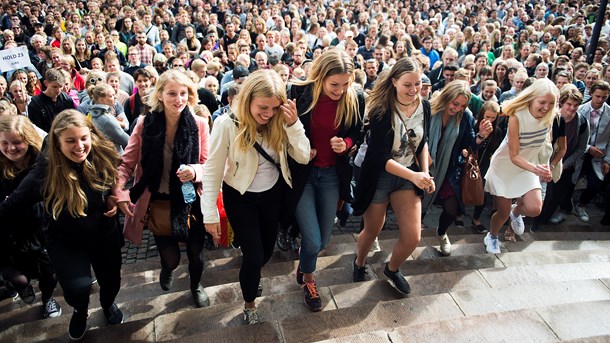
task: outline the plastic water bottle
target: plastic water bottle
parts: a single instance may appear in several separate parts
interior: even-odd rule
[[[193,203],[196,199],[196,192],[192,182],[191,183],[190,181],[182,183],[181,189],[185,203],[189,204]],[[186,167],[183,163],[179,168],[179,171],[183,171]]]

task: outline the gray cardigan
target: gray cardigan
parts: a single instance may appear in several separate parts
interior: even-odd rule
[[[94,104],[89,107],[89,113],[91,116],[93,125],[111,141],[115,144],[117,151],[122,155],[125,147],[126,147],[130,136],[123,130],[115,117],[111,114],[109,106],[100,104]]]

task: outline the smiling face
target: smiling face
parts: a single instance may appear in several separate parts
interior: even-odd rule
[[[23,163],[27,155],[28,150],[29,146],[21,136],[15,132],[8,131],[6,132],[0,132],[0,152],[9,160],[17,164]]]
[[[336,75],[329,76],[324,79],[323,84],[322,90],[323,94],[329,97],[334,101],[338,101],[347,90],[350,85],[351,81],[351,74],[334,74]]]
[[[421,74],[417,72],[407,72],[396,79],[392,79],[392,82],[396,90],[397,97],[399,102],[405,103],[414,101],[415,99],[421,91]]]
[[[267,98],[255,98],[251,101],[250,106],[250,110],[251,114],[256,122],[260,125],[266,125],[273,116],[277,114],[280,108],[281,103],[279,99],[275,97],[269,97]]]
[[[84,162],[91,150],[91,133],[88,127],[75,127],[73,126],[62,131],[59,136],[59,148],[63,155],[72,162],[80,164]]]
[[[551,94],[547,94],[542,96],[537,97],[531,102],[529,106],[529,110],[533,117],[537,119],[544,118],[555,105],[555,97]]]
[[[166,116],[179,116],[184,109],[187,105],[189,96],[188,91],[188,86],[182,85],[175,81],[168,81],[164,88],[158,95],[159,100],[163,103],[164,111]]]
[[[463,95],[458,95],[457,97],[450,102],[445,110],[445,114],[449,116],[454,116],[461,112],[465,110],[468,104],[468,99]]]

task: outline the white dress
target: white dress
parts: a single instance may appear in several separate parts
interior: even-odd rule
[[[531,172],[514,165],[510,159],[508,141],[509,133],[507,132],[506,136],[499,147],[493,155],[491,159],[490,166],[485,177],[486,181],[485,190],[493,195],[511,199],[521,197],[529,191],[533,189],[538,189],[542,187],[538,176]],[[519,136],[520,146],[519,155],[531,162],[535,164],[548,164],[550,155],[544,153],[544,147],[548,142],[549,133],[552,125],[536,119],[532,116],[527,108],[514,112],[519,124]]]

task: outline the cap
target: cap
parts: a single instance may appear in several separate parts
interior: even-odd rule
[[[353,37],[354,35],[354,34],[352,30],[348,30],[345,32],[345,36],[349,36]]]
[[[233,71],[233,79],[235,80],[240,79],[240,78],[249,76],[250,74],[249,70],[246,67],[242,66],[236,66]]]
[[[41,23],[42,22],[36,21],[37,22],[33,23],[33,27],[39,26],[42,27],[45,25]]]
[[[421,76],[421,81],[422,85],[431,85],[431,81],[427,75],[423,74]]]

